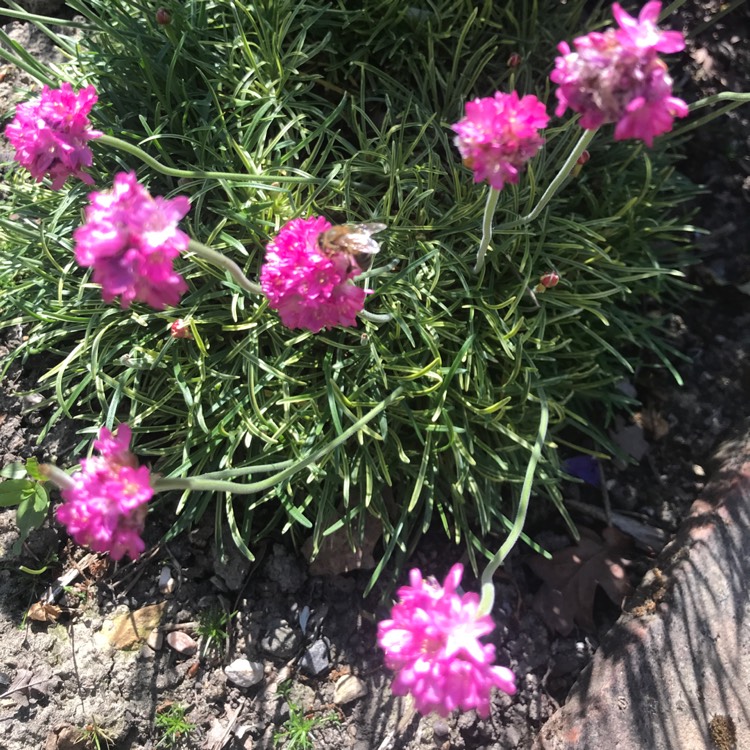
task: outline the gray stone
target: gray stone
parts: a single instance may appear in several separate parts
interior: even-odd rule
[[[228,681],[240,687],[246,688],[254,686],[263,680],[264,676],[264,665],[260,662],[252,662],[246,659],[237,659],[227,666],[224,670]]]
[[[338,705],[345,705],[366,695],[368,691],[366,684],[355,675],[348,674],[339,678],[335,684],[334,691],[333,702]]]
[[[330,665],[328,651],[328,646],[323,639],[318,639],[307,648],[300,661],[300,667],[302,671],[311,676],[316,676],[328,669]]]
[[[298,650],[300,643],[300,635],[284,620],[275,620],[270,625],[268,633],[261,641],[261,648],[271,655],[281,659],[287,659],[293,656]]]
[[[214,571],[229,591],[236,591],[240,589],[246,578],[251,563],[239,550],[234,543],[228,526],[222,528],[223,549],[221,556],[215,544],[212,547]]]
[[[441,718],[436,718],[433,722],[432,726],[434,737],[447,737],[450,733],[450,726],[447,721]]]
[[[176,584],[175,580],[172,576],[171,569],[167,566],[162,567],[158,581],[158,585],[159,589],[162,594],[170,594],[174,592]]]

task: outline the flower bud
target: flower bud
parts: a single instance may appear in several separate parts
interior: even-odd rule
[[[171,15],[166,8],[161,7],[156,10],[155,19],[157,24],[165,26],[171,24]]]
[[[584,150],[579,157],[577,161],[578,166],[579,165],[585,165],[590,159],[590,154],[588,150]]]
[[[182,319],[177,319],[170,325],[170,333],[172,337],[184,339],[194,339],[193,335],[190,329],[189,323]]]
[[[558,273],[554,271],[552,271],[542,275],[539,280],[539,285],[540,291],[551,288],[555,287],[560,281],[560,277]]]
[[[507,61],[507,66],[510,68],[515,68],[519,67],[522,61],[520,54],[516,53],[512,53],[509,57]]]

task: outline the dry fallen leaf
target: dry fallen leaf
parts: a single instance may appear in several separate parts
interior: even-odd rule
[[[38,622],[48,622],[53,623],[57,622],[63,611],[61,607],[49,603],[35,602],[29,609],[27,614],[28,618]]]
[[[669,432],[670,428],[668,421],[653,407],[647,407],[642,412],[634,414],[634,421],[650,434],[654,440],[659,440],[666,436]]]
[[[597,587],[600,586],[614,603],[620,606],[631,590],[625,569],[630,563],[623,555],[630,546],[630,538],[609,526],[602,533],[602,538],[591,529],[581,528],[581,539],[577,545],[565,548],[554,553],[551,560],[536,555],[526,560],[527,564],[544,582],[534,599],[534,608],[550,628],[565,636],[577,625],[587,631],[594,631],[593,608]]]

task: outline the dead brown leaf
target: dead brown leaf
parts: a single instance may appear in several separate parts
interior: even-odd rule
[[[46,622],[53,623],[57,622],[63,612],[62,608],[53,604],[39,602],[35,602],[29,609],[27,614],[28,618],[38,622]]]
[[[630,538],[609,526],[602,533],[602,537],[588,528],[580,528],[581,538],[577,545],[565,548],[554,553],[551,560],[538,556],[533,556],[526,561],[529,566],[544,582],[534,599],[534,609],[551,629],[565,636],[569,634],[576,625],[587,631],[594,631],[593,607],[597,588],[599,585],[614,603],[621,606],[625,597],[631,593],[631,587],[625,570],[630,561],[623,556],[630,546]]]
[[[634,414],[634,421],[650,434],[654,440],[659,440],[666,436],[670,430],[669,422],[653,407],[647,407],[642,412]]]

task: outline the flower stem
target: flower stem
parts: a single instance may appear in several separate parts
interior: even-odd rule
[[[50,464],[39,464],[38,467],[39,471],[45,478],[53,483],[61,490],[70,489],[75,486],[73,480],[66,472],[54,465]]]
[[[237,495],[253,494],[270,489],[289,478],[309,465],[318,461],[347,441],[402,394],[403,388],[399,387],[333,440],[287,468],[263,480],[246,484],[230,481],[208,479],[203,476],[189,477],[181,479],[157,479],[153,484],[154,492],[160,492],[175,490],[222,492],[230,492]]]
[[[261,287],[248,279],[240,268],[233,260],[193,239],[189,242],[188,250],[192,252],[206,260],[210,263],[227,271],[240,287],[252,294],[263,294]]]
[[[301,176],[275,175],[253,175],[228,172],[205,172],[197,170],[188,170],[173,168],[163,165],[139,147],[126,141],[110,135],[102,134],[94,142],[115,148],[137,157],[144,163],[160,173],[177,178],[210,179],[221,179],[244,182],[281,183],[309,183],[312,178]]]
[[[597,133],[597,129],[584,131],[576,145],[553,180],[547,188],[537,204],[531,212],[520,219],[520,223],[525,224],[530,222],[537,218],[542,211],[558,191],[562,185],[569,177],[579,158]]]
[[[494,573],[503,562],[518,540],[523,529],[527,513],[537,464],[542,454],[549,421],[549,410],[545,394],[540,389],[539,396],[541,411],[537,437],[529,458],[516,514],[513,525],[507,538],[498,551],[490,561],[482,574],[481,581],[481,587],[482,591],[478,615],[489,614],[493,608],[495,591],[493,580]]]
[[[492,234],[492,221],[494,212],[500,195],[500,191],[494,188],[490,188],[487,197],[482,226],[482,238],[478,252],[474,269],[474,273],[479,273],[484,265],[486,253],[490,243]]]
[[[563,184],[569,177],[579,158],[596,135],[597,129],[584,131],[574,148],[531,212],[504,226],[505,230],[529,223],[538,217]],[[483,220],[483,234],[474,269],[474,273],[479,273],[484,266],[485,256],[491,240],[492,230],[492,220],[499,196],[499,191],[491,188],[488,194]]]
[[[361,310],[359,314],[362,318],[371,322],[376,323],[386,323],[392,320],[393,316],[390,313],[380,314],[373,313],[365,310]]]

